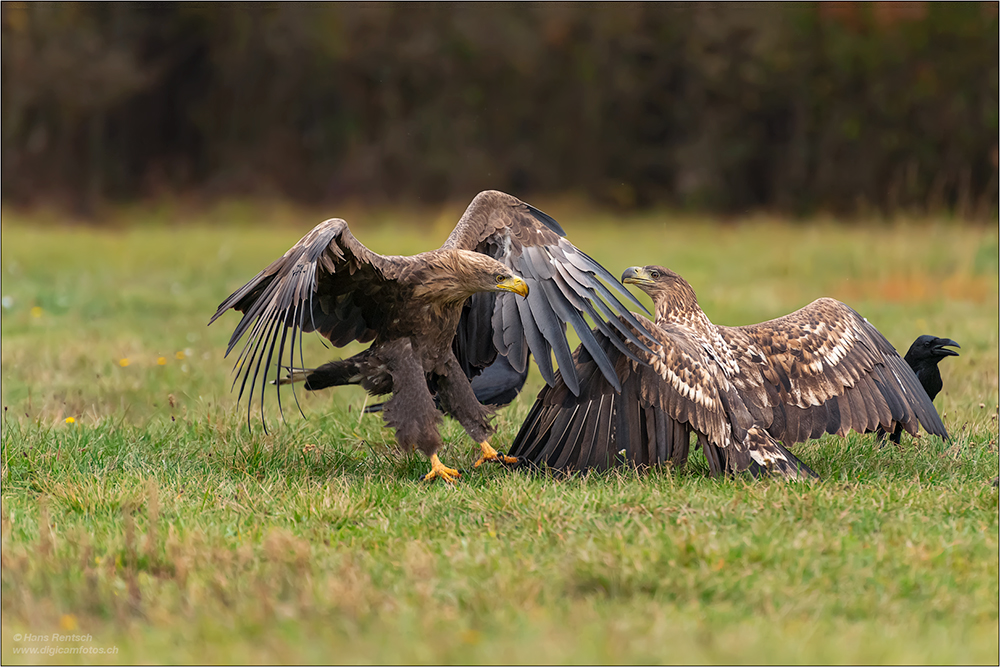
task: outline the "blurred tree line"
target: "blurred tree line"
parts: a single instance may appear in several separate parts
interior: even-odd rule
[[[482,188],[500,188],[527,197],[540,192],[578,192],[622,208],[662,204],[728,212],[761,208],[798,214],[819,210],[952,211],[965,218],[997,214],[998,28],[996,3],[600,4],[372,4],[34,3],[2,3],[2,196],[7,203],[57,202],[87,209],[104,202],[188,192],[210,197],[266,192],[314,202],[355,196],[384,201],[467,199]]]

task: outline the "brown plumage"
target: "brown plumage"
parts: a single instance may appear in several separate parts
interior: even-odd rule
[[[515,440],[510,453],[532,463],[563,469],[605,468],[627,462],[649,465],[671,461],[678,466],[686,461],[691,433],[696,433],[714,474],[741,470],[769,471],[791,477],[814,474],[786,448],[827,432],[842,435],[851,429],[861,433],[881,427],[892,433],[897,424],[915,436],[921,423],[928,432],[947,438],[943,424],[912,370],[880,333],[851,307],[826,297],[781,318],[749,326],[731,327],[713,325],[699,306],[693,288],[676,273],[658,266],[628,268],[621,280],[635,284],[652,297],[656,313],[653,351],[631,350],[645,365],[615,353],[615,346],[605,337],[604,348],[614,363],[622,391],[614,392],[595,371],[587,351],[577,349],[575,373],[581,378],[582,389],[576,397],[559,385],[544,388]]]
[[[210,324],[231,308],[245,313],[230,339],[227,356],[245,334],[250,334],[236,362],[236,382],[240,382],[240,397],[250,384],[251,400],[255,386],[260,386],[261,419],[266,376],[275,364],[292,367],[297,345],[301,359],[302,332],[316,331],[339,347],[353,341],[373,343],[365,352],[312,369],[292,368],[289,376],[278,381],[280,406],[280,384],[303,380],[308,390],[344,384],[359,384],[372,394],[393,394],[382,412],[386,423],[395,429],[398,444],[406,449],[417,448],[432,458],[431,478],[438,476],[451,480],[459,473],[442,465],[436,455],[441,443],[432,391],[436,392],[443,412],[456,418],[484,451],[480,462],[499,458],[486,439],[492,433],[487,410],[476,399],[468,380],[503,354],[517,371],[524,371],[529,351],[533,354],[546,381],[554,383],[551,356],[569,368],[565,381],[572,391],[577,389],[565,327],[571,324],[615,387],[618,381],[608,359],[582,316],[587,313],[623,353],[631,356],[622,339],[642,351],[643,325],[613,296],[600,278],[641,307],[632,295],[600,265],[569,243],[555,219],[509,195],[489,190],[478,194],[441,248],[409,257],[376,255],[357,241],[340,218],[323,222],[219,306]]]

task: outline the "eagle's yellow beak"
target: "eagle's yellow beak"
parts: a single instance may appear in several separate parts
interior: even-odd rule
[[[635,267],[630,267],[623,272],[621,281],[625,284],[634,284],[639,285],[652,283],[653,282],[647,271],[643,267],[633,266]]]
[[[528,286],[525,281],[518,277],[512,276],[497,284],[497,289],[514,292],[522,297],[527,297],[529,290]]]

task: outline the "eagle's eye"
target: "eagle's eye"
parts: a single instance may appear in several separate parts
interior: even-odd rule
[[[506,278],[505,276],[501,274],[497,274],[496,277],[496,283],[502,283]]]
[[[659,272],[654,270],[650,272],[650,277],[655,280],[659,278],[660,277],[660,273]]]

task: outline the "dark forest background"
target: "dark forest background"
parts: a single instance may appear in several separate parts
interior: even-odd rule
[[[579,193],[600,204],[631,208],[659,205],[723,213],[765,210],[800,215],[821,211],[950,212],[963,219],[996,216],[998,196],[998,3],[598,4],[376,4],[2,3],[2,198],[9,205],[55,204],[86,213],[104,204],[182,194],[208,198],[265,194],[311,203],[354,197],[373,202],[468,200],[482,188],[504,189],[525,198],[542,193]]]

